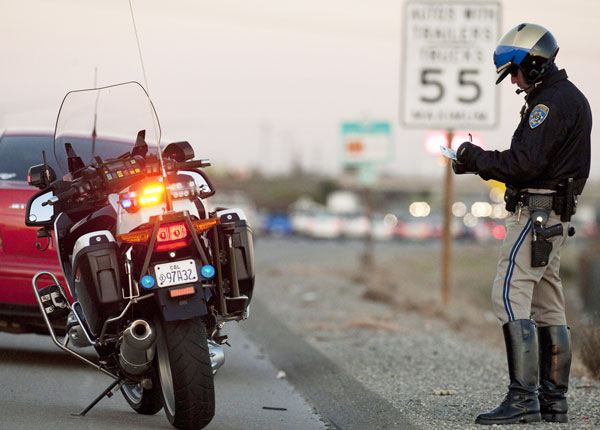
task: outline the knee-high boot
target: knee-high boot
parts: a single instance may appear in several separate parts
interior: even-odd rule
[[[571,348],[570,329],[566,326],[548,326],[538,328],[540,363],[540,379],[539,396],[541,416],[546,421],[564,423],[568,422],[568,408],[566,395],[568,387],[572,352]]]
[[[532,320],[516,320],[504,324],[503,329],[506,347],[510,381],[509,390],[503,402],[495,409],[487,413],[477,416],[476,423],[489,425],[498,424],[506,424],[536,422],[541,420],[537,388],[538,388],[538,378],[539,352],[537,330],[535,324]]]

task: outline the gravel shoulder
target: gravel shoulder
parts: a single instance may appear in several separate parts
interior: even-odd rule
[[[376,245],[376,269],[371,273],[362,273],[360,259],[362,244],[355,242],[322,242],[259,238],[256,243],[257,285],[255,295],[293,331],[375,393],[388,401],[417,427],[431,429],[482,428],[473,424],[476,414],[496,406],[502,400],[508,381],[501,329],[490,311],[489,292],[494,274],[497,246],[458,245],[455,250],[453,305],[444,308],[439,303],[438,245],[383,243]],[[535,428],[600,428],[600,384],[589,377],[577,358],[569,394],[571,410],[569,425],[535,424]]]

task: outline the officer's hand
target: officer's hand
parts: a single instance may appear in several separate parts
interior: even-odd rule
[[[460,163],[456,160],[452,160],[452,168],[455,174],[463,174],[467,173],[465,165],[462,163]]]
[[[475,159],[474,155],[482,149],[475,145],[470,142],[463,142],[459,147],[457,151],[457,160],[452,160],[452,167],[455,174],[477,173]]]

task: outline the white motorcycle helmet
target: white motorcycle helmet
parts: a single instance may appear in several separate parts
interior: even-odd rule
[[[553,35],[546,29],[540,25],[524,23],[512,29],[501,38],[494,52],[494,62],[499,76],[495,84],[499,83],[510,73],[515,72],[517,68],[521,70],[529,83],[533,84],[543,77],[552,67],[559,48]]]

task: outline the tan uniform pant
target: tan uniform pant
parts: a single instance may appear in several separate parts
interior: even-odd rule
[[[503,324],[518,319],[532,319],[540,326],[566,325],[564,294],[559,274],[560,262],[560,251],[566,240],[569,223],[563,223],[563,235],[556,236],[549,239],[552,244],[552,251],[548,260],[548,265],[544,267],[531,267],[531,258],[532,224],[528,209],[523,207],[519,218],[518,213],[512,214],[506,219],[506,236],[502,246],[495,279],[492,290],[492,300],[495,314]],[[545,227],[560,223],[560,217],[552,210]]]

